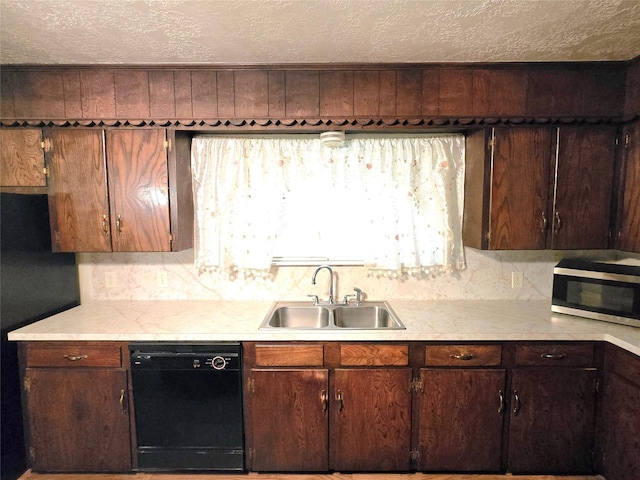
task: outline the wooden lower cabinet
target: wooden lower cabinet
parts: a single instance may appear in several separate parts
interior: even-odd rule
[[[244,344],[246,383],[248,387],[245,397],[246,438],[249,453],[248,468],[255,471],[410,471],[412,396],[410,389],[412,372],[408,365],[408,345],[327,343],[323,344]]]
[[[604,379],[604,385],[600,416],[599,453],[600,472],[609,480],[635,480],[640,478],[640,357],[626,352],[612,345],[607,345],[606,364]]]
[[[409,388],[412,373],[410,368],[339,368],[335,370],[331,401],[332,437],[331,445],[332,463],[334,469],[340,471],[406,471],[410,469],[411,431],[411,395]]]
[[[55,343],[44,342],[26,345],[26,367],[23,380],[25,394],[26,418],[29,466],[35,472],[127,472],[132,469],[131,440],[128,400],[128,384],[127,371],[120,366],[120,355],[118,347],[105,348],[78,344],[60,346]]]
[[[426,472],[498,472],[518,474],[597,474],[594,462],[599,348],[592,342],[549,342],[465,344],[418,342],[299,342],[288,344],[275,342],[271,345],[246,343],[244,349],[248,391],[245,397],[249,459],[247,468],[256,471],[325,471],[398,472],[415,470]],[[622,407],[638,396],[631,389],[626,398],[619,395],[629,389],[617,381],[609,381],[610,403]],[[636,407],[628,405],[630,416],[615,417],[622,426],[637,418]],[[617,452],[634,451],[634,441],[627,439],[628,449],[616,448]],[[608,441],[615,449],[616,441],[612,433]],[[632,455],[622,455],[633,465]]]
[[[594,436],[597,370],[593,368],[532,367],[514,369],[512,380],[508,470],[513,473],[559,474],[570,473],[593,473],[594,465]]]
[[[251,374],[249,400],[249,406],[251,413],[252,448],[250,453],[253,471],[327,471],[329,467],[328,440],[328,369],[252,369]]]
[[[505,389],[506,373],[505,369],[437,368],[421,369],[420,376],[422,388],[418,395],[419,435],[419,471],[467,471],[496,472],[500,471],[502,454],[502,433],[505,408]]]

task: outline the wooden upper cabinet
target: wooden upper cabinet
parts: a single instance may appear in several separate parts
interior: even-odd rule
[[[164,130],[109,130],[106,137],[110,204],[111,208],[112,241],[113,251],[171,251],[171,234],[169,220],[169,187],[168,183],[166,135]]]
[[[601,126],[580,126],[559,128],[555,192],[555,200],[553,210],[550,249],[604,249],[608,247],[611,215],[610,211],[612,195],[617,132],[615,127]]]
[[[555,129],[544,127],[527,127],[522,128],[494,129],[493,136],[486,136],[486,132],[477,132],[470,135],[467,145],[467,159],[465,207],[463,234],[465,244],[472,247],[499,250],[522,249],[543,249],[546,245],[546,230],[548,222],[547,202],[549,195],[550,168],[555,144]]]
[[[607,249],[614,170],[616,129],[607,126],[553,127],[495,128],[491,138],[484,132],[477,132],[468,136],[465,208],[463,235],[466,245],[476,248],[498,250],[539,249]]]
[[[42,144],[42,134],[40,129],[16,129],[14,130],[0,130],[0,186],[46,186],[44,155]]]
[[[58,252],[71,252],[78,251],[107,252],[111,251],[111,242],[109,218],[109,208],[105,159],[103,147],[103,132],[99,130],[51,130],[45,133],[51,145],[47,154],[49,167],[51,171],[51,182],[49,190],[49,205],[52,234],[52,249]]]
[[[103,132],[99,130],[52,130],[48,132],[51,148],[49,153],[52,179],[50,191],[50,207],[53,251],[91,251],[98,252],[121,251],[158,252],[189,248],[192,244],[191,232],[193,211],[190,189],[189,157],[184,158],[189,148],[189,142],[171,132],[169,139],[164,129],[138,130],[123,130]],[[179,243],[173,243],[173,231],[179,238]],[[169,172],[175,188],[170,191]]]
[[[619,211],[618,232],[616,240],[616,247],[621,250],[640,253],[640,121],[636,121],[632,126],[625,128],[623,144],[623,162],[621,188],[621,203]]]

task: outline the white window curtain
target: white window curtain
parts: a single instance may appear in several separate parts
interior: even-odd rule
[[[363,221],[359,224],[364,238],[362,255],[365,265],[373,275],[395,277],[423,277],[438,272],[459,270],[465,267],[461,234],[464,176],[464,135],[444,135],[349,138],[342,147],[330,148],[322,145],[319,138],[261,138],[206,135],[194,137],[192,145],[192,164],[195,211],[195,265],[201,271],[217,272],[228,276],[261,277],[269,276],[275,243],[286,219],[285,202],[309,182],[326,182],[330,185],[346,187],[349,191],[358,192],[352,205],[344,205],[343,211],[323,211],[323,198],[309,199],[317,214],[356,216]]]

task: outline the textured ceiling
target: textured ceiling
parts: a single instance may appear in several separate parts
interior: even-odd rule
[[[0,64],[235,64],[459,62],[582,61],[627,60],[640,55],[640,0],[0,0]]]

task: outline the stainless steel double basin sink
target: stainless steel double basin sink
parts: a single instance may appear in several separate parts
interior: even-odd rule
[[[398,330],[406,328],[386,301],[372,302],[367,301],[359,305],[351,304],[329,304],[313,305],[308,302],[275,302],[270,309],[260,327],[261,330],[285,329],[308,330],[346,329],[357,330],[369,329],[376,330]]]

